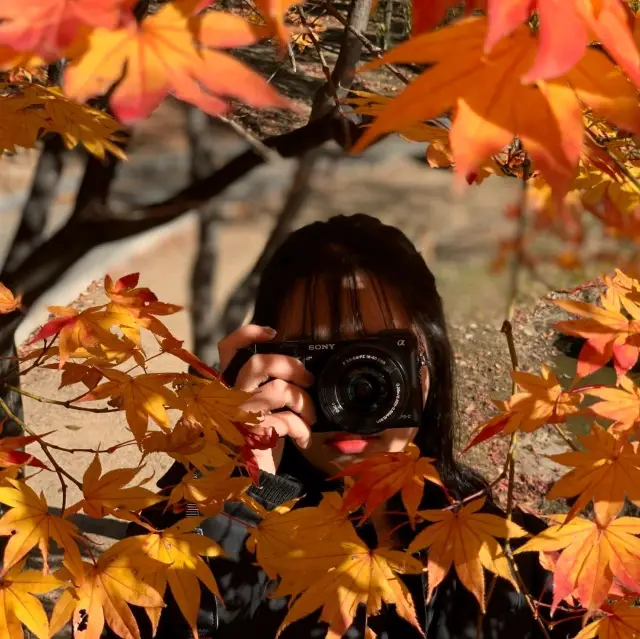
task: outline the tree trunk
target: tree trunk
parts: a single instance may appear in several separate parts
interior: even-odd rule
[[[383,48],[386,52],[391,46],[392,32],[393,2],[393,0],[386,0],[385,4],[384,19],[384,31]]]
[[[214,287],[218,258],[218,248],[219,216],[214,204],[210,202],[198,208],[198,244],[191,275],[191,321],[194,344],[193,351],[200,359],[209,364],[216,363],[217,357],[217,339],[215,333]],[[203,178],[214,170],[215,163],[207,143],[206,134],[210,126],[209,118],[205,113],[194,107],[189,107],[187,111],[187,123],[186,127],[190,148],[191,159],[190,174],[193,181]]]

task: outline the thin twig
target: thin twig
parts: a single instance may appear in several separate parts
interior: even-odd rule
[[[562,429],[559,424],[552,424],[552,425],[561,437],[570,448],[575,452],[580,452],[580,450],[567,436]]]
[[[236,122],[221,115],[218,115],[217,118],[228,126],[240,137],[245,141],[267,162],[281,159],[280,153],[268,147]]]
[[[109,413],[120,412],[121,409],[103,408],[92,408],[73,405],[72,402],[76,401],[90,392],[73,399],[64,401],[47,398],[42,397],[8,384],[5,387],[16,392],[39,402],[57,405],[66,408],[80,411],[96,413]]]
[[[334,100],[343,125],[347,150],[352,146],[350,136],[349,125],[345,117],[343,110],[342,102],[339,97],[337,89],[333,79],[332,72],[327,63],[325,58],[319,41],[315,32],[310,27],[301,4],[297,9],[302,25],[308,30],[308,35],[312,41],[319,57],[321,67],[326,79],[327,86]]]
[[[616,157],[611,152],[607,146],[606,143],[610,141],[607,137],[602,141],[600,136],[596,136],[592,131],[590,127],[586,127],[585,131],[592,142],[598,147],[605,151],[610,158],[616,165],[618,168],[638,191],[640,193],[640,180],[629,170],[627,166]]]

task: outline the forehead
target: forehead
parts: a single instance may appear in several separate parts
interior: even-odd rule
[[[277,328],[281,339],[313,338],[318,339],[352,338],[364,335],[372,335],[386,329],[413,329],[412,323],[404,311],[397,294],[387,286],[363,272],[330,280],[302,280],[297,282],[290,297],[283,308]]]

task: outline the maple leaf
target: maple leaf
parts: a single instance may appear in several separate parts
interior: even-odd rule
[[[61,382],[59,388],[60,389],[64,387],[78,383],[82,383],[90,390],[96,387],[103,377],[103,373],[98,367],[67,361],[62,368]],[[52,366],[59,368],[57,364]]]
[[[184,383],[176,392],[184,407],[183,418],[201,424],[208,434],[216,435],[233,445],[244,446],[246,440],[236,423],[253,424],[259,424],[259,418],[252,413],[241,410],[240,406],[251,397],[250,393],[228,388],[221,381],[214,379],[204,380],[191,376],[183,376]]]
[[[146,433],[149,417],[161,427],[166,429],[170,427],[169,418],[165,406],[176,407],[177,403],[176,395],[164,385],[175,380],[175,373],[159,373],[143,374],[133,377],[120,371],[104,369],[103,374],[110,380],[98,386],[82,397],[79,401],[97,401],[108,397],[121,403],[125,411],[126,419],[133,434],[140,445]]]
[[[593,499],[596,518],[604,526],[619,514],[624,504],[625,494],[635,503],[640,505],[640,454],[638,454],[639,442],[631,442],[620,436],[608,431],[595,422],[588,435],[578,436],[585,448],[581,451],[564,453],[548,456],[553,460],[566,466],[576,467],[556,482],[547,495],[548,499],[579,496],[567,515],[567,523]]]
[[[17,466],[25,465],[49,470],[47,466],[40,460],[31,454],[18,450],[31,443],[38,441],[53,431],[39,435],[32,435],[20,437],[4,437],[0,438],[0,467]],[[0,433],[2,430],[2,424],[0,421]]]
[[[522,23],[530,20],[532,8],[537,10],[539,18],[539,46],[535,59],[523,76],[523,82],[532,82],[554,78],[564,74],[581,61],[590,40],[591,29],[616,61],[635,83],[640,87],[640,59],[629,26],[629,14],[620,0],[568,0],[560,3],[555,0],[488,0],[487,12],[489,25],[485,47],[488,54],[502,38],[509,35]],[[565,37],[567,32],[572,34],[571,38]]]
[[[634,535],[640,534],[640,518],[620,517],[604,525],[578,517],[566,523],[566,515],[546,515],[550,520],[557,522],[519,548],[516,553],[535,551],[562,551],[557,561],[553,579],[553,590],[552,615],[559,602],[575,592],[584,608],[591,610],[599,608],[607,597],[612,585],[614,577],[631,592],[640,592],[640,542]]]
[[[220,373],[200,360],[197,356],[182,347],[183,342],[173,337],[169,337],[162,340],[160,344],[163,351],[171,354],[188,364],[205,377],[211,379],[221,379]]]
[[[547,424],[565,423],[567,417],[579,412],[579,405],[582,399],[581,394],[576,392],[569,393],[563,389],[553,371],[548,366],[542,365],[540,376],[518,371],[511,371],[512,380],[523,390],[514,394],[505,402],[494,402],[503,411],[488,422],[477,427],[474,431],[475,435],[467,446],[466,450],[498,434],[509,434],[516,431],[531,432]]]
[[[250,477],[230,477],[236,466],[233,461],[217,469],[207,471],[200,478],[195,478],[190,474],[185,475],[179,484],[174,487],[168,499],[167,506],[174,505],[181,501],[197,504],[201,513],[211,517],[219,513],[224,506],[224,501],[235,501],[253,484]]]
[[[22,295],[20,294],[14,296],[12,292],[4,285],[0,281],[0,314],[7,314],[22,308]]]
[[[196,620],[200,606],[200,590],[198,580],[215,596],[221,599],[216,582],[209,568],[201,556],[214,557],[221,555],[223,551],[217,543],[208,537],[190,532],[199,526],[206,517],[194,517],[184,519],[164,530],[127,538],[118,542],[112,547],[125,556],[145,557],[164,564],[164,568],[145,575],[144,580],[163,597],[168,584],[182,613],[197,637]],[[160,611],[157,607],[147,610],[155,634],[159,620]]]
[[[403,129],[412,124],[439,116],[456,107],[450,138],[456,170],[461,176],[475,172],[482,161],[512,143],[515,135],[559,198],[565,194],[574,178],[583,143],[582,103],[613,122],[634,131],[640,129],[640,118],[635,89],[604,55],[597,51],[588,50],[579,63],[564,76],[532,86],[522,85],[520,78],[533,59],[537,42],[527,27],[521,26],[511,36],[500,41],[487,57],[483,51],[488,22],[483,18],[471,18],[411,39],[363,68],[368,69],[387,63],[431,63],[431,67],[410,84],[372,124],[354,146],[354,151],[361,151],[379,135]],[[522,105],[513,110],[513,104]]]
[[[82,102],[91,97],[105,93],[127,70],[111,95],[110,104],[116,118],[127,124],[148,116],[170,92],[180,99],[190,102],[211,115],[221,115],[228,107],[222,98],[233,97],[255,107],[285,107],[289,104],[266,80],[232,56],[207,47],[226,48],[244,46],[255,42],[262,36],[259,30],[237,16],[215,11],[192,17],[202,6],[202,0],[175,0],[138,23],[134,21],[117,30],[97,28],[88,35],[86,48],[70,62],[65,71],[64,84],[65,95]]]
[[[107,151],[122,160],[126,160],[126,155],[118,143],[123,142],[124,138],[121,132],[122,127],[111,115],[85,104],[81,104],[64,96],[60,87],[54,86],[47,87],[31,83],[30,88],[37,93],[38,101],[43,105],[48,119],[47,129],[56,132],[61,135],[67,149],[73,149],[80,143],[91,153],[101,159],[105,157]]]
[[[0,13],[0,41],[18,51],[36,52],[48,60],[52,60],[62,56],[65,49],[71,45],[85,26],[95,27],[100,26],[113,30],[123,19],[135,2],[131,0],[40,0],[26,4],[13,1],[3,3]]]
[[[640,350],[640,306],[621,296],[609,296],[601,295],[601,307],[583,302],[568,300],[553,300],[554,304],[571,313],[582,318],[558,322],[553,326],[560,332],[585,339],[578,358],[576,377],[580,378],[595,372],[612,360],[619,379],[636,364]],[[622,311],[622,305],[631,318],[630,320]]]
[[[597,637],[604,639],[634,639],[640,636],[640,608],[634,605],[633,601],[616,601],[610,606],[605,606],[602,612],[605,614],[583,628],[581,632],[576,635],[574,639],[593,639]]]
[[[374,454],[361,461],[355,463],[338,473],[335,477],[352,477],[357,481],[346,493],[343,505],[345,512],[350,512],[365,504],[364,516],[368,518],[374,510],[388,501],[395,493],[400,492],[402,500],[412,523],[424,493],[424,482],[429,481],[444,488],[432,458],[420,457],[420,452],[417,446],[410,444],[404,452]]]
[[[55,636],[71,619],[73,627],[73,638],[78,639],[99,639],[106,623],[116,635],[125,639],[140,639],[140,634],[136,620],[128,604],[160,610],[164,605],[163,596],[144,581],[144,576],[150,572],[163,570],[164,566],[145,557],[132,558],[121,553],[117,543],[104,552],[94,564],[83,562],[80,572],[70,570],[65,566],[56,572],[56,576],[73,582],[73,587],[62,593],[55,605],[51,619],[51,636]]]
[[[201,425],[181,417],[170,432],[161,432],[155,431],[147,434],[142,443],[142,447],[145,455],[157,452],[164,452],[187,467],[191,465],[203,472],[212,467],[218,467],[228,462],[232,457],[232,451],[217,441],[217,436],[213,439],[209,437]]]
[[[398,615],[420,631],[411,595],[397,574],[420,573],[423,569],[422,564],[406,552],[384,548],[370,549],[357,536],[351,524],[351,532],[344,539],[310,540],[307,546],[290,551],[281,559],[282,566],[296,572],[294,578],[288,582],[296,596],[278,631],[278,636],[287,626],[321,608],[319,620],[328,624],[328,637],[337,638],[343,636],[351,625],[360,605],[366,606],[366,616],[379,614],[383,603],[393,604]]]
[[[24,639],[22,623],[39,639],[49,639],[49,624],[46,613],[42,604],[34,595],[43,594],[61,587],[65,584],[53,575],[43,575],[40,571],[30,570],[23,570],[26,561],[22,561],[6,572],[0,580],[0,634],[4,637],[15,639]]]
[[[418,534],[409,546],[409,552],[414,553],[425,548],[429,549],[427,565],[428,581],[428,598],[431,598],[437,586],[441,583],[453,564],[460,581],[477,599],[484,612],[485,606],[485,583],[483,567],[497,575],[509,581],[517,588],[506,557],[502,548],[495,538],[517,538],[529,534],[512,521],[490,514],[478,512],[484,505],[486,499],[482,498],[467,503],[457,513],[453,510],[428,510],[418,511],[418,515],[427,521],[434,522]]]
[[[102,468],[99,456],[97,453],[85,472],[82,484],[84,499],[66,509],[65,516],[77,513],[81,508],[88,515],[97,519],[102,518],[109,514],[113,515],[116,509],[123,508],[131,512],[141,510],[166,499],[145,488],[138,486],[125,488],[126,484],[130,483],[143,467],[112,470],[102,475]]]
[[[64,551],[66,561],[72,570],[80,571],[81,559],[79,550],[74,538],[81,537],[75,524],[49,513],[47,503],[43,495],[38,496],[33,490],[22,481],[7,478],[10,487],[0,487],[0,502],[12,507],[0,518],[0,536],[10,536],[5,548],[3,574],[16,564],[37,544],[42,554],[45,575],[48,571],[48,539],[52,538]]]
[[[261,15],[270,31],[276,35],[280,43],[280,52],[283,52],[289,40],[289,30],[284,23],[284,16],[290,8],[298,4],[301,4],[301,0],[256,0],[255,3]]]
[[[75,309],[66,307],[50,306],[47,310],[56,316],[41,327],[27,345],[58,335],[59,353],[59,368],[62,368],[73,352],[79,349],[98,345],[117,349],[122,341],[108,330],[122,318],[118,315],[91,308],[80,312]]]
[[[588,411],[593,414],[613,421],[611,428],[613,432],[621,432],[633,429],[640,420],[640,388],[628,377],[624,375],[618,379],[619,388],[603,386],[585,387],[583,391],[587,395],[598,397],[601,401],[595,403],[588,407]]]
[[[123,277],[114,282],[108,274],[105,278],[105,293],[111,300],[106,310],[130,316],[131,321],[120,325],[123,334],[136,344],[140,345],[140,335],[139,328],[142,327],[156,335],[171,340],[175,340],[165,325],[155,315],[170,315],[180,311],[183,307],[176,305],[159,302],[156,296],[147,288],[137,288],[139,273],[134,273]]]

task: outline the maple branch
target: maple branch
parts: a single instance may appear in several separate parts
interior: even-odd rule
[[[627,166],[614,155],[607,146],[607,142],[612,141],[607,138],[603,138],[594,134],[589,125],[585,130],[589,138],[595,145],[604,150],[617,167],[640,193],[640,180],[629,170]]]
[[[221,115],[216,116],[216,118],[225,124],[235,132],[239,137],[245,141],[267,162],[279,159],[281,157],[279,153],[269,147],[257,138],[251,134],[236,121],[229,119]],[[205,176],[201,174],[195,177],[198,179],[202,178]]]
[[[567,436],[562,429],[559,424],[551,424],[560,436],[571,449],[575,452],[580,452],[580,450]]]
[[[66,408],[80,411],[96,413],[108,413],[121,412],[121,409],[103,408],[92,408],[73,405],[72,402],[78,401],[80,398],[85,396],[89,391],[78,397],[73,399],[64,401],[47,398],[37,395],[19,388],[12,385],[6,384],[6,388],[37,401],[42,403],[46,403],[60,406]]]
[[[115,451],[130,445],[137,444],[137,440],[133,439],[115,445],[105,449],[77,448],[68,448],[47,442],[46,443],[49,448],[68,453],[80,453],[103,454],[111,454]]]

